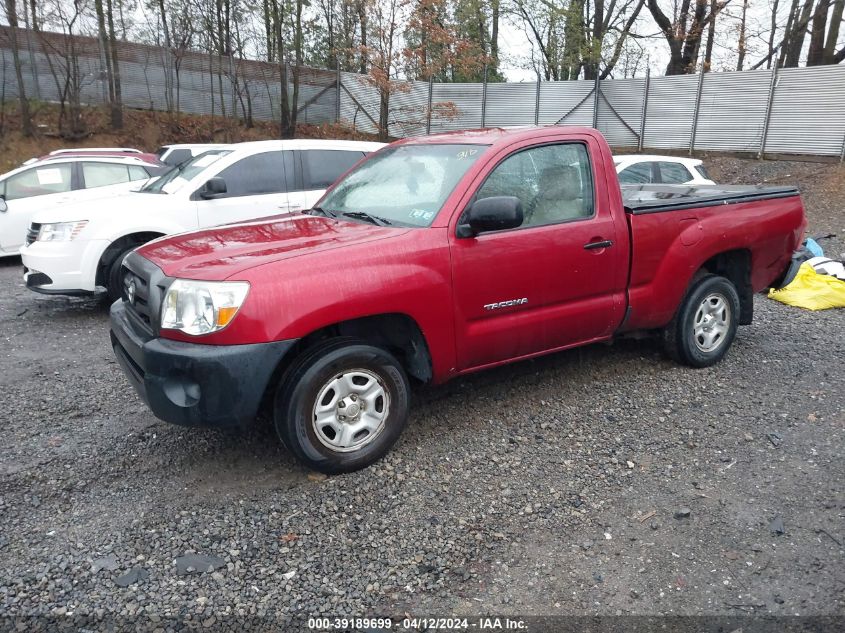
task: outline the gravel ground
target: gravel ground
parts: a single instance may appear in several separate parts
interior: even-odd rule
[[[647,340],[581,349],[484,373],[417,393],[409,428],[388,458],[363,472],[326,479],[302,469],[263,426],[247,435],[184,429],[157,421],[139,401],[114,361],[108,340],[106,310],[94,300],[39,297],[21,286],[20,260],[0,263],[0,425],[6,439],[0,446],[0,614],[15,616],[89,615],[168,626],[175,620],[210,629],[253,627],[309,615],[441,615],[458,614],[845,615],[845,497],[843,361],[845,357],[845,311],[805,312],[757,296],[755,324],[742,329],[726,361],[711,369],[693,370],[667,362]],[[845,230],[845,215],[836,196],[818,185],[844,176],[841,166],[719,160],[710,165],[715,176],[745,170],[746,182],[797,174],[807,193],[812,234]],[[830,248],[845,250],[841,237]]]

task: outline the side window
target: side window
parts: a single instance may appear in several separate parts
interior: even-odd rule
[[[585,145],[579,143],[555,144],[524,150],[507,158],[494,169],[477,193],[476,199],[497,196],[515,196],[521,200],[524,215],[523,227],[540,226],[593,216],[593,187],[589,156]]]
[[[302,150],[301,153],[304,176],[304,190],[326,189],[364,156],[364,152],[358,151],[330,150]]]
[[[658,163],[662,183],[671,184],[678,184],[685,183],[693,179],[693,177],[684,165],[677,163],[662,161]]]
[[[66,163],[32,168],[6,179],[5,194],[6,201],[16,199],[70,191],[71,187],[72,169],[71,164]]]
[[[652,162],[643,162],[641,163],[636,163],[622,170],[618,175],[620,184],[648,184],[653,182]]]
[[[150,177],[150,175],[147,170],[140,166],[136,165],[128,165],[129,173],[129,177],[131,181],[144,180]]]
[[[228,167],[217,175],[225,181],[227,188],[227,197],[280,193],[287,192],[285,173],[285,158],[293,156],[291,151],[273,151],[253,155],[242,159]]]
[[[83,177],[86,189],[110,185],[129,181],[129,173],[126,165],[111,163],[82,163]]]

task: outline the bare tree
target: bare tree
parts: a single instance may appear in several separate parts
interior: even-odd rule
[[[748,0],[743,0],[741,14],[740,23],[738,33],[738,53],[736,71],[742,71],[747,51],[747,33],[746,29],[747,19]],[[711,19],[711,24],[715,21]]]
[[[123,111],[121,79],[118,46],[114,23],[114,19],[113,0],[106,0],[106,14],[108,26],[109,45],[111,53],[112,73],[112,77],[114,100],[112,106],[112,125],[115,129],[119,129],[123,127]]]
[[[409,20],[410,0],[372,0],[369,12],[371,18],[370,26],[372,30],[370,43],[362,46],[363,57],[367,59],[369,67],[369,79],[379,92],[378,138],[384,141],[388,140],[389,130],[390,97],[395,91],[404,89],[404,83],[398,79],[403,58],[401,43],[402,25]]]
[[[110,28],[107,31],[106,16],[103,0],[94,0],[95,9],[98,27],[98,37],[105,68],[105,74],[108,90],[108,101],[110,109],[111,123],[112,128],[116,130],[122,128],[123,122],[122,104],[120,98],[119,73],[116,69],[118,64],[117,59],[117,49],[116,44],[113,40],[113,20],[110,0],[107,7]]]
[[[675,3],[671,19],[661,8],[658,0],[648,0],[648,8],[668,44],[670,51],[670,58],[666,70],[666,75],[694,73],[696,69],[700,46],[704,30],[720,11],[731,1],[723,0],[717,4],[717,12],[708,6],[708,0],[693,0],[680,0],[680,4]]]
[[[793,0],[782,47],[780,66],[785,67],[797,67],[799,63],[809,22],[812,16],[813,0],[804,0],[804,5],[799,5],[799,0]]]
[[[299,86],[303,59],[303,18],[304,0],[269,0],[275,37],[276,54],[279,67],[281,96],[280,105],[280,135],[284,138],[291,138],[295,135],[298,115]],[[289,58],[292,52],[294,59]]]
[[[828,33],[823,52],[823,64],[838,64],[845,60],[845,45],[837,52],[836,47],[839,41],[840,31],[844,22],[843,17],[843,13],[845,13],[845,0],[833,0],[832,11],[830,18]]]
[[[778,9],[779,5],[779,0],[773,0],[769,37],[768,40],[768,54],[766,63],[766,67],[771,69],[772,59],[775,53],[775,40],[777,32]]]
[[[96,81],[91,72],[84,72],[81,63],[80,49],[86,46],[85,40],[79,38],[80,24],[84,21],[85,13],[88,7],[84,0],[51,0],[48,7],[51,23],[60,29],[60,34],[50,33],[40,29],[38,35],[48,66],[59,96],[59,133],[62,137],[75,140],[82,138],[87,135],[87,129],[82,110],[82,92],[85,86]],[[95,57],[94,51],[86,51],[88,56]]]
[[[17,9],[15,0],[5,0],[6,15],[9,26],[10,41],[17,84],[17,90],[20,116],[23,134],[26,136],[32,136],[33,132],[33,128],[30,110],[24,83],[17,36],[18,28],[18,22]]]
[[[845,4],[845,0],[818,0],[815,11],[813,12],[810,30],[810,40],[807,58],[807,66],[829,64],[835,64],[845,59],[845,45],[840,52],[836,50]]]
[[[628,40],[645,4],[645,0],[573,0],[542,0],[535,2],[528,0],[515,0],[514,10],[525,26],[542,56],[545,79],[556,80],[578,79],[583,73],[584,79],[594,79],[597,75],[603,79],[610,76],[623,53]]]

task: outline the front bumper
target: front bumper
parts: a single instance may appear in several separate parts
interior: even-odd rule
[[[254,420],[273,373],[279,362],[297,341],[291,340],[257,344],[222,346],[187,343],[152,337],[134,324],[122,301],[116,301],[111,308],[111,342],[119,364],[140,396],[158,418],[171,423],[186,426],[245,427]]]
[[[34,242],[21,248],[22,262],[25,268],[24,279],[26,286],[31,290],[44,294],[79,295],[92,294],[98,291],[95,282],[97,265],[108,244],[107,240],[77,240],[62,242]]]

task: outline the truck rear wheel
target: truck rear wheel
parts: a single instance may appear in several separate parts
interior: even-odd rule
[[[686,294],[675,316],[663,333],[664,346],[669,356],[682,363],[699,368],[710,366],[718,362],[727,352],[735,338],[740,308],[739,296],[733,284],[726,278],[714,275],[706,275],[693,282]]]
[[[349,472],[366,467],[384,456],[397,440],[407,424],[409,412],[409,386],[405,372],[395,357],[385,350],[355,339],[344,338],[327,341],[304,353],[285,374],[277,391],[274,406],[274,421],[277,432],[284,443],[299,459],[315,470],[328,474]]]

